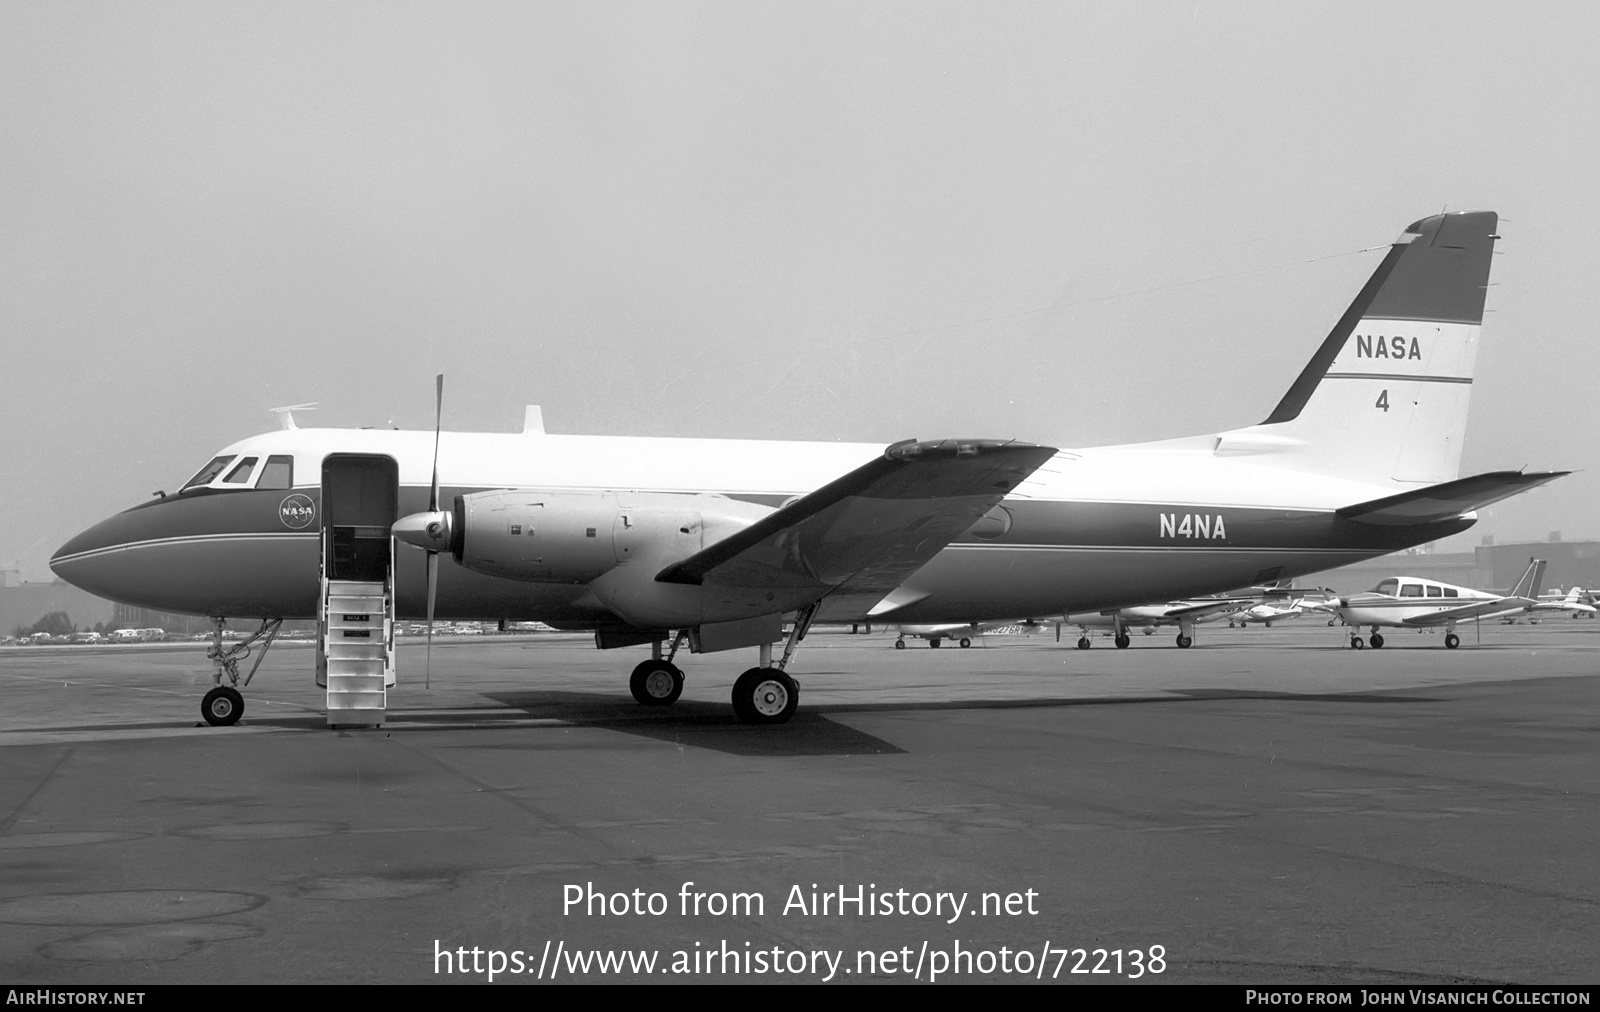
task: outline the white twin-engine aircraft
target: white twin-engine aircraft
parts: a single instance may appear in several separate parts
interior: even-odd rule
[[[545,433],[534,408],[522,434],[286,428],[229,445],[180,490],[116,515],[73,538],[51,560],[59,576],[93,593],[142,607],[212,616],[218,685],[202,708],[208,721],[231,724],[243,706],[233,686],[243,646],[223,644],[225,618],[259,619],[268,642],[280,619],[317,617],[351,637],[366,631],[341,625],[355,603],[329,587],[378,588],[395,618],[540,620],[558,628],[592,630],[600,649],[648,644],[653,655],[634,669],[630,687],[641,704],[671,704],[683,689],[675,655],[754,646],[761,660],[735,683],[732,704],[743,720],[776,723],[791,717],[799,695],[788,664],[812,622],[967,623],[1089,612],[1204,595],[1313,573],[1455,534],[1476,522],[1473,511],[1565,473],[1458,474],[1497,215],[1475,212],[1436,215],[1409,225],[1265,422],[1239,430],[1151,443],[1066,451],[1019,442],[977,439],[861,444],[558,435]]]

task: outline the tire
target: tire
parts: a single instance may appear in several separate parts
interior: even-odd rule
[[[1091,649],[1092,643],[1088,637],[1084,636],[1077,641],[1077,648],[1081,650]]]
[[[897,639],[894,645],[896,649],[905,649],[906,647],[905,641],[902,639]]]
[[[1459,645],[1459,637],[1453,633],[1448,633],[1445,638],[1445,645],[1447,649],[1457,649]]]
[[[929,644],[930,648],[936,649],[940,647],[942,640],[936,637],[929,640]]]
[[[1186,649],[1192,646],[1193,641],[1191,637],[1180,633],[1176,639],[1177,647]]]
[[[971,645],[971,638],[964,637],[959,640],[959,646],[962,648],[969,648]]]
[[[1375,649],[1381,649],[1383,646],[1385,641],[1383,635],[1374,632],[1370,637],[1370,645]]]
[[[742,722],[758,724],[780,724],[789,720],[797,709],[799,692],[797,684],[783,672],[775,668],[751,668],[739,677],[732,690],[732,700],[734,711]]]
[[[1363,649],[1365,645],[1361,638],[1357,636],[1351,636],[1350,643],[1351,648],[1358,650]]]
[[[213,726],[229,726],[234,724],[241,718],[244,708],[242,696],[231,687],[222,686],[211,689],[203,698],[201,708],[202,715],[206,722]]]
[[[637,702],[646,706],[662,706],[671,705],[681,696],[684,680],[681,670],[668,662],[651,659],[637,665],[630,676],[630,691]]]
[[[1116,636],[1114,640],[1115,646],[1119,649],[1127,649],[1131,644],[1131,638],[1128,634],[1124,633]]]

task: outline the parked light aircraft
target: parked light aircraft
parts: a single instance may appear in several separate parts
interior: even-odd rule
[[[1266,601],[1244,609],[1229,619],[1230,628],[1237,623],[1242,628],[1251,623],[1258,623],[1270,627],[1274,622],[1289,620],[1310,615],[1319,615],[1323,617],[1336,609],[1336,598],[1331,591],[1322,590],[1310,592],[1300,592],[1298,596],[1288,597],[1273,601]]]
[[[938,648],[944,640],[956,641],[961,648],[970,647],[973,638],[998,629],[1021,625],[1035,625],[1035,620],[1010,619],[990,622],[973,622],[914,624],[902,624],[897,626],[896,649],[905,649],[907,637],[927,639],[930,648]]]
[[[1533,559],[1517,585],[1508,593],[1476,590],[1414,577],[1392,577],[1381,580],[1371,591],[1340,598],[1338,611],[1348,626],[1371,626],[1370,643],[1375,648],[1381,648],[1385,641],[1378,627],[1446,628],[1445,647],[1454,650],[1460,643],[1455,631],[1456,624],[1521,614],[1537,605],[1536,590],[1546,566],[1546,560]],[[1364,644],[1358,634],[1352,633],[1350,646],[1360,650]]]
[[[1317,572],[1441,538],[1472,526],[1476,510],[1566,473],[1497,472],[1457,477],[1497,221],[1492,211],[1429,216],[1406,228],[1271,413],[1259,425],[1194,437],[1070,451],[997,440],[947,440],[879,445],[546,434],[534,408],[521,434],[295,428],[245,438],[224,448],[179,490],[115,515],[68,541],[51,560],[57,575],[91,592],[139,607],[212,616],[216,685],[201,708],[208,721],[230,723],[242,712],[236,662],[280,620],[329,616],[322,577],[386,580],[398,618],[539,620],[560,628],[593,630],[599,648],[648,645],[652,656],[635,668],[629,686],[641,704],[673,703],[684,683],[675,655],[755,646],[761,659],[733,687],[735,712],[755,723],[787,720],[799,696],[787,666],[812,621],[975,622],[1085,612],[1177,599]],[[229,618],[261,621],[251,639],[225,645],[221,626]],[[789,625],[781,661],[771,654]]]
[[[1585,598],[1589,596],[1581,587],[1575,586],[1563,596],[1559,589],[1541,595],[1538,602],[1528,611],[1533,615],[1566,614],[1573,618],[1595,618],[1599,609]]]
[[[1076,644],[1078,649],[1091,649],[1090,629],[1103,628],[1112,630],[1114,645],[1124,650],[1131,645],[1130,628],[1143,628],[1148,635],[1161,625],[1178,626],[1177,644],[1181,649],[1193,645],[1194,627],[1198,623],[1241,611],[1260,599],[1260,595],[1211,597],[1132,606],[1092,613],[1067,614],[1064,619],[1065,624],[1079,626],[1081,634]]]

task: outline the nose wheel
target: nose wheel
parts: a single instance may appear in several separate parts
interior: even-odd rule
[[[241,694],[231,687],[219,686],[209,691],[203,698],[201,708],[202,715],[206,722],[213,726],[228,726],[237,722],[242,715],[244,706]]]

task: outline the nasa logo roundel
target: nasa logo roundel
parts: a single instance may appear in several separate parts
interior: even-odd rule
[[[303,529],[310,525],[315,517],[316,508],[312,500],[304,494],[295,493],[288,496],[280,503],[279,516],[284,525],[292,529]]]

